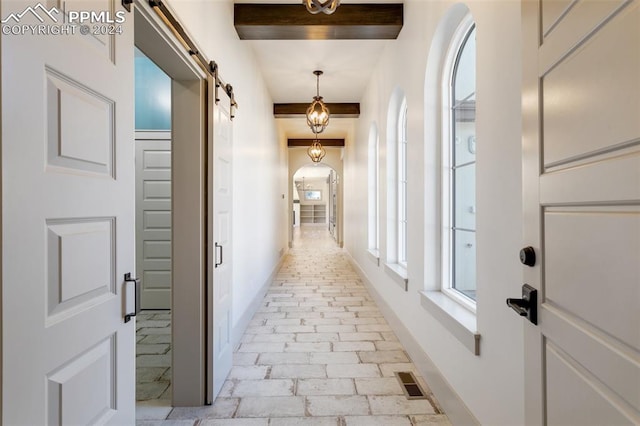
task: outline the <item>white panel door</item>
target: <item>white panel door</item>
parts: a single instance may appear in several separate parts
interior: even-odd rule
[[[523,1],[524,50],[523,103],[523,160],[525,227],[525,244],[535,247],[538,262],[532,267],[524,266],[524,281],[538,289],[538,326],[525,322],[526,422],[533,425],[640,425],[640,2],[623,0],[558,2],[554,0]]]
[[[136,132],[136,261],[137,275],[141,280],[141,309],[171,309],[171,138],[171,132],[152,132]]]
[[[135,424],[135,321],[124,322],[125,273],[135,274],[134,266],[133,14],[124,12],[120,1],[65,2],[66,11],[88,11],[88,5],[97,13],[124,14],[125,22],[112,26],[87,22],[88,34],[54,29],[70,25],[62,17],[62,2],[3,1],[2,13],[7,25],[41,25],[42,31],[55,31],[47,35],[2,35],[2,362],[2,423],[6,425],[42,425]],[[93,31],[108,32],[112,35],[92,35]]]
[[[209,85],[209,130],[210,134],[209,143],[208,173],[209,201],[208,211],[213,213],[209,215],[208,227],[209,231],[208,242],[208,270],[209,326],[208,359],[210,375],[207,395],[210,402],[217,396],[231,369],[233,349],[231,341],[232,315],[232,199],[232,124],[229,111],[229,99],[223,91],[218,91],[221,99],[218,103],[213,103],[215,86],[210,78]]]

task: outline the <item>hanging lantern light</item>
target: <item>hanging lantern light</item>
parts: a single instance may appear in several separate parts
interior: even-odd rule
[[[313,72],[317,77],[317,94],[308,108],[306,112],[307,123],[313,132],[316,134],[323,133],[329,122],[330,112],[319,93],[319,76],[323,74],[319,69]]]
[[[317,14],[321,12],[326,14],[330,14],[334,13],[337,8],[340,4],[340,0],[324,0],[326,1],[318,0],[303,0],[303,4],[304,3],[308,12],[312,14]]]
[[[324,147],[320,143],[316,137],[314,142],[311,144],[307,150],[308,155],[314,163],[318,163],[326,156],[326,151]]]

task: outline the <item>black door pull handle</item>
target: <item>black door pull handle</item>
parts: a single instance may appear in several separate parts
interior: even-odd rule
[[[215,249],[215,261],[214,268],[216,268],[221,265],[223,264],[223,246],[218,244],[217,242],[214,243]],[[220,258],[219,256],[220,261],[218,263],[217,258],[217,249],[220,248]]]
[[[136,316],[140,311],[140,292],[141,290],[140,285],[141,283],[139,278],[132,278],[131,273],[127,273],[124,275],[125,287],[129,284],[133,284],[134,286],[133,292],[134,296],[134,302],[133,311],[125,313],[124,320],[125,323],[130,322],[131,318]]]

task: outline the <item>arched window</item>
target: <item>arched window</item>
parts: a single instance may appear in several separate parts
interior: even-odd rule
[[[449,51],[443,77],[443,108],[444,114],[442,150],[443,158],[442,194],[443,218],[442,252],[443,266],[443,291],[470,308],[475,310],[476,290],[476,135],[475,128],[476,104],[476,34],[474,21],[468,16],[461,24],[454,35]]]
[[[379,137],[376,124],[372,123],[369,134],[368,155],[368,250],[377,258],[379,258]]]
[[[407,292],[408,286],[407,263],[407,157],[407,101],[404,92],[398,86],[391,95],[387,114],[386,153],[387,160],[386,165],[387,179],[386,192],[386,225],[386,258],[385,269],[396,282]]]
[[[406,268],[407,266],[407,107],[405,99],[400,108],[400,115],[398,119],[397,139],[398,143],[397,147],[398,153],[397,179],[398,185],[397,222],[397,256],[398,264]]]

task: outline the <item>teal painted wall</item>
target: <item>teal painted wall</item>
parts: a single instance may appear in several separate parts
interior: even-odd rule
[[[171,79],[152,61],[136,48],[135,51],[135,126],[137,130],[171,130]]]

